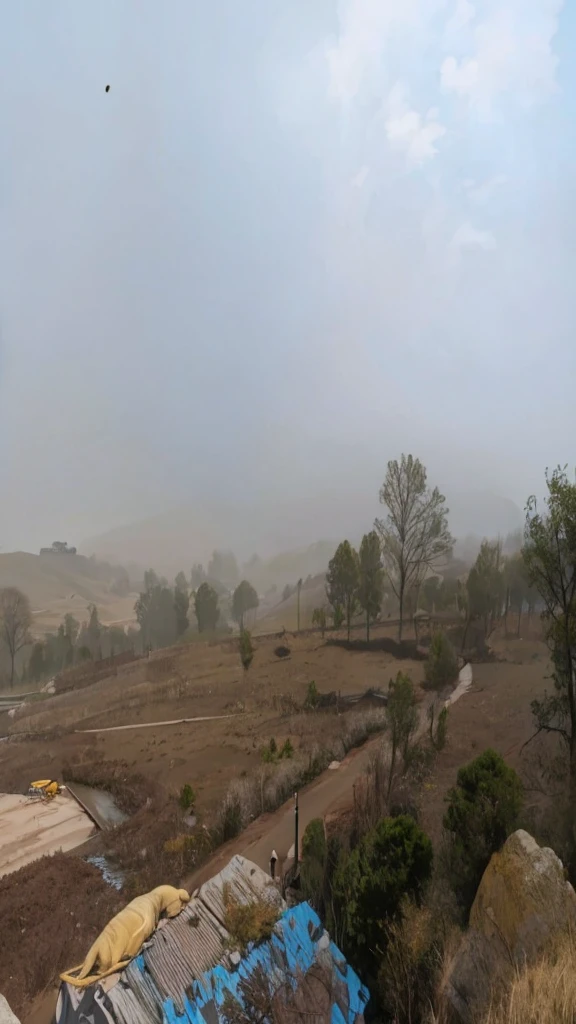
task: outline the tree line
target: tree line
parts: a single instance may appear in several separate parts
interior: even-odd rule
[[[328,566],[326,592],[335,627],[346,621],[349,640],[351,622],[360,609],[365,614],[367,640],[370,635],[370,626],[379,616],[386,582],[398,603],[399,617],[398,640],[402,640],[407,598],[410,593],[419,591],[427,575],[437,570],[451,554],[453,543],[448,527],[448,510],[444,497],[437,488],[428,488],[426,469],[418,458],[403,454],[400,460],[389,460],[386,476],[379,495],[380,502],[386,509],[385,517],[375,519],[373,530],[363,536],[358,553],[346,539],[338,547]]]
[[[96,661],[128,651],[143,652],[173,645],[188,633],[195,615],[198,632],[213,632],[219,629],[228,629],[229,617],[237,622],[244,634],[247,615],[259,607],[259,598],[253,586],[246,580],[240,580],[231,596],[226,585],[212,576],[209,581],[201,566],[192,567],[189,581],[183,572],[178,573],[172,586],[152,569],[145,571],[142,589],[134,607],[138,628],[101,624],[98,610],[95,605],[88,606],[88,619],[81,624],[71,613],[66,615],[55,633],[47,633],[43,639],[34,639],[32,632],[33,617],[29,599],[17,587],[0,588],[0,641],[8,661],[7,682],[12,689],[16,678],[18,662],[30,651],[20,672],[21,678],[35,683],[86,661]],[[229,579],[235,560],[233,555],[215,552],[210,564],[210,572],[220,571]]]
[[[134,648],[135,630],[127,631],[118,625],[105,626],[100,621],[96,605],[89,605],[89,619],[82,624],[71,614],[66,614],[56,633],[46,633],[43,639],[34,639],[32,632],[33,617],[29,600],[18,588],[8,587],[0,590],[0,637],[9,662],[8,683],[12,687],[16,677],[16,664],[19,653],[30,648],[30,653],[21,671],[21,681],[39,682],[81,662],[106,658]]]
[[[152,570],[145,572],[144,587],[135,605],[135,611],[145,650],[170,646],[184,636],[190,628],[190,617],[194,614],[199,632],[212,632],[220,628],[228,628],[228,615],[240,625],[240,631],[244,632],[246,615],[259,607],[259,598],[253,586],[246,580],[241,580],[235,588],[230,602],[228,588],[218,579],[202,579],[202,566],[195,566],[192,570],[189,584],[184,572],[179,572],[172,588]]]
[[[428,488],[426,470],[418,458],[402,455],[401,459],[388,462],[386,478],[380,492],[380,501],[388,511],[384,517],[375,521],[373,531],[364,535],[358,553],[347,539],[340,544],[329,563],[326,580],[326,593],[334,627],[339,628],[346,622],[349,640],[351,622],[361,611],[365,615],[367,640],[370,635],[370,627],[380,614],[386,589],[391,593],[398,606],[398,639],[401,641],[408,604],[413,613],[419,608],[432,614],[452,610],[464,620],[463,648],[471,622],[481,623],[486,638],[497,621],[503,620],[507,631],[510,615],[517,615],[516,630],[519,635],[523,609],[531,615],[539,602],[538,592],[531,579],[528,564],[521,549],[504,556],[502,541],[483,540],[474,564],[465,577],[442,579],[440,573],[451,557],[454,543],[448,527],[448,510],[444,497],[437,488]],[[316,609],[313,624],[325,625],[326,609]]]

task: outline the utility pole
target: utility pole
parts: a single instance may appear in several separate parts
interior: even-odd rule
[[[298,634],[300,631],[300,597],[303,580],[300,578],[297,584],[297,628]]]

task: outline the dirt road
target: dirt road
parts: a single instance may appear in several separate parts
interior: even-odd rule
[[[292,858],[295,834],[294,803],[293,798],[272,814],[261,816],[238,837],[218,850],[212,859],[186,881],[186,887],[193,890],[223,868],[234,854],[242,854],[265,870],[269,869],[272,850],[278,855],[277,871],[281,871],[283,864]],[[299,792],[299,831],[300,843],[305,828],[313,818],[326,816],[341,806],[349,806],[352,800],[355,785],[366,769],[372,756],[386,740],[380,735],[346,757],[337,770],[328,769],[314,782]],[[460,672],[458,683],[447,703],[453,704],[471,688],[473,680],[472,667],[467,663]],[[428,708],[434,699],[432,694],[420,711],[420,719],[415,739],[420,738],[428,728]]]
[[[263,815],[250,825],[239,837],[219,848],[213,857],[187,881],[186,885],[194,889],[222,869],[234,854],[242,854],[265,870],[269,869],[271,851],[275,850],[278,856],[277,870],[281,869],[294,843],[294,802],[292,798],[274,813]],[[355,784],[365,770],[372,755],[383,741],[381,736],[367,742],[361,749],[350,754],[336,770],[328,770],[317,780],[299,792],[299,828],[300,838],[309,822],[316,817],[322,817],[342,803],[347,803],[351,798]]]

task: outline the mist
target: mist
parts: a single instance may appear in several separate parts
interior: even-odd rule
[[[85,550],[133,558],[128,531],[99,541],[101,534],[161,515],[149,534],[150,560],[168,561],[177,543],[191,559],[223,544],[245,557],[363,532],[379,512],[378,493],[389,460],[409,451],[420,457],[453,510],[452,529],[458,535],[513,530],[528,495],[543,488],[544,467],[573,462],[576,315],[572,292],[575,218],[574,12],[559,0],[452,2],[418,0],[399,6],[372,0],[203,5],[176,0],[165,9],[150,1],[85,5],[57,2],[5,5],[0,36],[2,190],[0,392],[0,465],[4,499],[0,516],[1,550],[32,550],[61,537]]]

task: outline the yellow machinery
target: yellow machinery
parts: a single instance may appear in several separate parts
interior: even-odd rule
[[[60,794],[62,788],[57,781],[47,779],[49,780],[40,780],[31,783],[28,792],[29,796],[36,796],[45,799],[53,799],[59,792]]]

